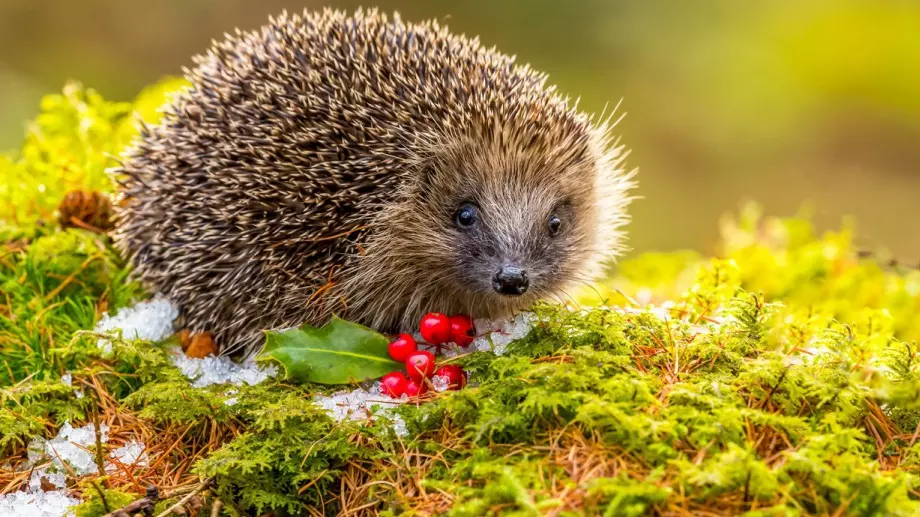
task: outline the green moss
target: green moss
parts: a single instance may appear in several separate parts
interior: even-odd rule
[[[920,511],[920,443],[913,438],[920,422],[920,272],[889,269],[855,258],[851,228],[819,235],[805,218],[763,219],[754,207],[723,225],[723,246],[718,258],[683,252],[650,254],[624,261],[614,275],[580,296],[585,306],[628,305],[632,299],[667,305],[668,320],[660,310],[574,309],[541,303],[533,332],[510,345],[504,357],[477,351],[458,360],[475,381],[463,391],[445,393],[425,404],[398,408],[410,435],[397,438],[387,417],[338,424],[310,402],[313,395],[330,388],[270,381],[256,386],[192,388],[171,363],[165,345],[128,341],[112,335],[113,354],[102,353],[91,330],[104,309],[121,307],[144,296],[106,237],[44,224],[63,192],[71,187],[108,189],[101,156],[123,148],[133,131],[128,115],[133,109],[150,118],[162,97],[181,82],[150,89],[134,105],[107,103],[91,92],[73,87],[47,100],[23,150],[0,165],[0,178],[21,178],[1,188],[6,212],[1,219],[0,297],[0,452],[17,459],[31,437],[53,434],[62,421],[86,422],[96,408],[93,386],[109,396],[115,409],[169,436],[168,459],[176,463],[194,455],[194,475],[213,480],[207,497],[219,497],[229,514],[299,514],[309,507],[331,515],[344,508],[372,508],[384,514],[533,515],[557,510],[561,515],[639,515],[671,512],[764,515],[834,514],[867,515],[914,515]],[[90,500],[79,509],[80,515],[103,514],[92,490],[83,491]],[[119,501],[140,496],[137,485],[112,486]],[[81,399],[59,379],[66,370],[89,396]]]
[[[75,517],[93,517],[107,514],[125,506],[138,499],[137,495],[118,490],[104,488],[97,482],[94,487],[92,483],[84,483],[82,487],[87,498],[80,504],[74,508],[74,513]]]
[[[197,469],[202,475],[219,479],[216,491],[221,500],[243,513],[282,510],[295,514],[302,512],[306,506],[314,507],[322,505],[325,498],[339,487],[339,477],[349,461],[364,460],[383,455],[386,449],[372,431],[357,431],[355,424],[335,424],[307,399],[294,393],[288,393],[265,401],[262,406],[249,412],[253,418],[250,430],[201,462]],[[355,432],[367,439],[359,447],[351,438]],[[310,487],[298,494],[308,483]]]

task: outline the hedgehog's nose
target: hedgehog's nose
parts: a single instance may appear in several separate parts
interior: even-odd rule
[[[495,291],[503,295],[516,296],[522,295],[527,291],[529,283],[526,272],[520,268],[515,266],[502,266],[493,277],[493,287]]]

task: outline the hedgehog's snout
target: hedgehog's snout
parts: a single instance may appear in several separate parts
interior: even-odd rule
[[[524,294],[527,290],[529,286],[529,282],[526,271],[519,267],[511,265],[506,265],[499,268],[493,276],[492,282],[494,290],[500,294],[511,296],[519,296]]]

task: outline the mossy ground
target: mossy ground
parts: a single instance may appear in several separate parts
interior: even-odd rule
[[[108,423],[111,449],[133,438],[147,444],[150,465],[70,481],[69,491],[85,499],[78,515],[99,515],[141,497],[150,483],[168,494],[161,511],[201,482],[205,514],[218,499],[225,514],[273,514],[493,515],[918,515],[920,508],[920,274],[856,259],[849,229],[817,236],[806,219],[763,219],[752,208],[723,223],[724,245],[716,259],[689,253],[649,254],[621,263],[612,279],[575,296],[586,306],[632,307],[613,310],[540,305],[536,328],[501,358],[481,351],[458,359],[476,382],[462,391],[434,394],[423,404],[399,409],[411,433],[398,438],[383,417],[366,422],[334,422],[309,400],[321,387],[270,381],[256,386],[191,388],[159,345],[114,339],[114,356],[104,356],[90,330],[103,313],[147,296],[134,282],[104,234],[56,227],[53,210],[66,192],[74,188],[112,190],[103,170],[134,133],[132,111],[149,121],[173,82],[146,91],[135,104],[115,104],[75,85],[46,99],[22,150],[0,159],[0,458],[0,491],[16,491],[27,481],[26,444],[35,436],[52,436],[64,421]],[[64,372],[72,372],[73,388],[60,381]],[[663,308],[656,312],[636,307],[651,302]]]

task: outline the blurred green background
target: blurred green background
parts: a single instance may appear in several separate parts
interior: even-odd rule
[[[819,227],[836,227],[847,214],[856,217],[860,245],[878,251],[890,251],[905,261],[920,259],[920,0],[836,0],[749,2],[724,0],[618,1],[589,0],[573,2],[542,0],[488,1],[383,0],[375,4],[385,10],[399,10],[407,21],[436,17],[458,32],[480,35],[482,41],[550,73],[551,80],[592,112],[621,101],[627,115],[616,130],[632,150],[628,165],[640,167],[640,200],[634,204],[631,243],[636,251],[690,248],[709,252],[717,237],[719,216],[736,210],[744,200],[757,200],[769,214],[789,215],[808,205]],[[252,29],[283,9],[330,6],[354,9],[359,2],[284,0],[0,0],[0,149],[14,148],[21,141],[25,121],[36,113],[41,94],[58,91],[67,79],[77,79],[112,99],[129,100],[143,87],[190,64],[190,57],[233,28]]]

